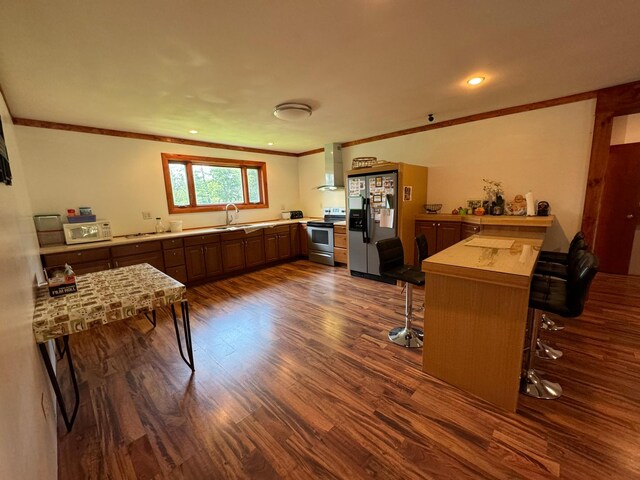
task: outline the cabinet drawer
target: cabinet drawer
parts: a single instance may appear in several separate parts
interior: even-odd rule
[[[76,275],[80,275],[102,271],[107,270],[111,268],[111,263],[107,260],[101,260],[103,261],[80,263],[71,265]]]
[[[43,259],[45,266],[48,267],[57,266],[67,264],[71,265],[79,263],[92,262],[103,260],[108,261],[109,259],[109,248],[100,248],[98,249],[93,249],[62,253],[45,255]]]
[[[114,259],[114,267],[122,267],[140,264],[147,263],[151,265],[159,270],[164,271],[164,264],[161,250],[156,252],[150,252],[141,254],[122,257],[118,257],[117,259]]]
[[[339,226],[334,225],[334,232],[337,234],[345,234],[346,236],[346,226],[344,225],[337,225]]]
[[[180,265],[184,265],[185,261],[184,250],[183,248],[173,248],[175,249],[165,250],[164,253],[164,259],[165,267],[174,267]]]
[[[162,246],[164,250],[166,250],[183,247],[183,239],[181,238],[173,238],[175,239],[166,240],[162,241]]]
[[[346,264],[348,260],[348,256],[347,251],[345,248],[334,248],[334,261],[340,263],[342,263]]]
[[[265,231],[267,231],[270,233],[277,233],[275,234],[290,232],[290,225],[286,224],[288,225],[281,225],[269,228]]]
[[[203,244],[219,242],[220,240],[220,234],[206,234],[204,235],[197,235],[186,237],[184,239],[184,246],[204,245]]]
[[[186,268],[183,264],[179,266],[169,267],[166,268],[166,274],[179,282],[183,283],[183,284],[187,282],[187,275]]]
[[[346,235],[344,234],[338,234],[338,232],[334,233],[334,246],[337,247],[342,248],[346,248],[347,246],[347,242]]]
[[[148,242],[141,242],[133,244],[112,247],[111,251],[113,257],[121,257],[140,254],[159,251],[161,250],[161,243],[158,241],[152,241]]]

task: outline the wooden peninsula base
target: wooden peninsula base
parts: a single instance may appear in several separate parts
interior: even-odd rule
[[[426,272],[423,371],[509,411],[515,412],[517,405],[528,307],[529,287],[544,235],[539,234],[537,238],[528,238],[497,236],[472,236],[424,261],[421,269]],[[468,246],[468,242],[477,238],[488,240],[513,241],[509,248],[496,248]]]

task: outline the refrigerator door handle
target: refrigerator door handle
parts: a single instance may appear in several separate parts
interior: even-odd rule
[[[362,232],[363,236],[363,243],[367,244],[370,243],[369,230],[368,232],[369,226],[369,199],[363,197],[363,206],[365,211],[363,228]]]

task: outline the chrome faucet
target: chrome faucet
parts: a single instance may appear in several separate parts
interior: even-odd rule
[[[230,206],[233,206],[235,208],[235,212],[238,214],[239,214],[239,210],[237,206],[233,203],[229,203],[225,206],[226,218],[226,225],[230,225],[233,220],[233,215],[231,221],[230,219],[228,210]]]

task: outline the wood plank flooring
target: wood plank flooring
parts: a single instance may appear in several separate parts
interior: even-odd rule
[[[168,311],[160,312],[156,330],[142,316],[72,336],[71,345],[79,373],[82,401],[74,430],[69,434],[59,425],[59,479],[294,479],[327,478],[350,479],[497,478],[501,479],[588,478],[640,479],[640,278],[597,275],[586,310],[582,318],[566,321],[566,330],[545,335],[565,354],[558,362],[539,362],[539,368],[563,385],[565,395],[557,401],[543,401],[521,396],[517,414],[506,413],[422,373],[421,350],[407,350],[387,342],[387,329],[402,324],[403,298],[400,288],[349,276],[346,268],[329,268],[302,260],[189,289],[196,371],[193,375],[179,356]],[[60,365],[60,377],[67,378],[66,363]]]

